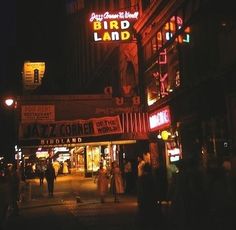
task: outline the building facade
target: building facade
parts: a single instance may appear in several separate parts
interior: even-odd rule
[[[211,157],[223,158],[231,156],[235,153],[235,138],[236,134],[235,113],[235,80],[234,76],[235,48],[234,42],[235,34],[235,18],[231,1],[227,0],[224,5],[205,0],[190,1],[180,0],[176,1],[148,0],[113,1],[99,0],[88,1],[76,0],[67,0],[66,5],[67,12],[66,19],[66,51],[65,66],[66,70],[64,86],[68,94],[99,94],[108,97],[113,106],[100,109],[105,113],[98,115],[102,117],[110,116],[112,111],[124,119],[124,114],[133,113],[147,113],[149,123],[142,136],[149,135],[144,138],[151,154],[152,164],[154,168],[164,163],[167,167],[182,158],[193,158],[204,164]],[[75,106],[71,106],[72,110],[66,119],[71,120],[84,118],[82,114],[74,111]],[[133,115],[127,115],[129,120],[128,133],[132,133],[132,129],[136,127]],[[86,113],[86,119],[94,118],[94,113]],[[146,146],[136,154],[146,151]],[[62,111],[60,109],[56,113],[59,117]],[[96,102],[100,103],[100,97]],[[52,100],[52,105],[56,101]],[[131,30],[126,29],[130,26]]]
[[[82,173],[86,176],[91,176],[91,174],[96,173],[101,163],[109,167],[112,161],[118,161],[121,165],[124,159],[136,159],[136,151],[144,150],[143,149],[147,140],[147,114],[140,111],[138,106],[129,107],[125,105],[118,106],[115,98],[110,95],[102,94],[95,94],[91,95],[50,95],[38,95],[22,96],[18,98],[17,110],[18,112],[18,136],[17,157],[23,157],[18,160],[28,159],[34,162],[44,161],[48,158],[54,161],[58,160],[62,162],[69,159],[72,169]]]
[[[149,137],[151,154],[156,156],[156,165],[163,163],[168,167],[181,158],[194,159],[205,165],[208,159],[215,157],[221,159],[235,155],[235,104],[234,100],[235,90],[233,86],[235,82],[235,71],[233,67],[235,63],[235,47],[234,41],[236,33],[235,20],[232,9],[232,1],[221,4],[209,1],[157,1],[141,1],[143,5],[141,18],[135,25],[135,29],[138,35],[139,71],[139,76],[144,83],[144,104],[149,116]]]

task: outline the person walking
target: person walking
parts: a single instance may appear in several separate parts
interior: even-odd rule
[[[44,186],[43,185],[45,174],[45,169],[42,163],[38,166],[38,171],[37,169],[38,173],[39,181],[40,186]]]
[[[98,172],[97,176],[96,176],[94,181],[96,182],[97,180],[97,191],[100,197],[101,204],[105,202],[105,198],[108,192],[109,177],[108,174],[107,169],[101,164],[99,169]]]
[[[120,202],[119,197],[119,195],[124,193],[124,185],[122,175],[121,169],[119,167],[118,163],[115,161],[113,161],[112,164],[111,173],[110,171],[111,177],[111,191],[114,196],[114,202],[118,203]]]
[[[49,197],[53,197],[54,187],[54,181],[56,180],[55,169],[54,170],[53,166],[51,162],[49,164],[48,162],[47,168],[45,172],[45,176],[47,183],[48,191],[48,195]]]

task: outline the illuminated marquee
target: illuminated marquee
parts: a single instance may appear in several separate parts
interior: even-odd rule
[[[98,42],[102,42],[123,41],[128,41],[132,40],[132,25],[134,21],[138,19],[138,14],[140,13],[136,12],[132,13],[127,11],[124,11],[115,13],[105,12],[104,14],[100,14],[92,13],[89,20],[91,22],[92,26],[93,41]]]

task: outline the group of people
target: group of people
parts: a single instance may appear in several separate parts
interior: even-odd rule
[[[97,187],[98,193],[100,197],[101,203],[103,203],[105,202],[105,198],[109,190],[109,182],[110,184],[110,190],[112,193],[114,197],[114,202],[120,202],[119,196],[125,192],[124,186],[124,182],[121,169],[116,161],[113,161],[111,167],[111,169],[108,173],[108,170],[101,164],[96,177],[95,176],[95,181],[97,181]]]
[[[144,191],[144,187],[148,187],[142,183],[147,180],[143,180],[144,176],[148,177],[151,172],[150,157],[145,154],[142,156],[148,156],[144,159],[140,156],[138,156],[137,163],[137,167],[136,172],[130,160],[124,160],[122,167],[121,168],[116,160],[111,163],[111,168],[107,169],[102,163],[96,175],[95,180],[97,183],[97,190],[100,197],[102,203],[103,203],[108,192],[112,193],[114,197],[114,202],[120,202],[120,194],[124,193],[129,194],[133,192],[137,189],[138,199],[138,205],[144,200],[143,198],[145,190]],[[152,188],[149,189],[152,190]]]
[[[62,169],[62,174],[67,174],[69,173],[69,169],[68,164],[66,161],[62,163],[62,165],[57,161],[53,161],[52,164],[53,167],[55,172],[55,176],[57,177],[59,173],[60,169],[61,167]],[[44,178],[46,178],[45,171],[46,173],[47,165],[43,162],[42,162],[38,164],[36,168],[36,173],[39,179],[41,187],[42,186],[44,181]]]

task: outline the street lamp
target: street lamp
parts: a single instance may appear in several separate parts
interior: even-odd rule
[[[2,112],[3,112],[1,116],[2,116],[2,126],[7,128],[8,129],[4,129],[5,134],[5,138],[8,139],[7,142],[8,144],[7,151],[13,151],[15,152],[14,146],[17,144],[18,140],[18,123],[17,98],[13,96],[10,96],[6,95],[8,96],[3,96],[1,99],[1,108],[3,109]],[[19,164],[19,162],[18,161],[17,164],[17,168]],[[14,158],[10,159],[13,160]],[[4,111],[5,109],[5,113]]]
[[[17,100],[13,97],[7,97],[4,99],[4,103],[5,107],[9,108],[10,109],[16,109],[17,107]]]

